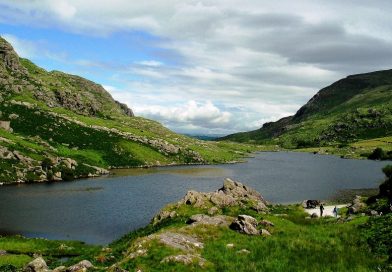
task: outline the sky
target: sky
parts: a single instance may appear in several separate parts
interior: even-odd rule
[[[274,121],[294,113],[320,89],[348,75],[392,68],[392,1],[352,0],[339,1],[297,0],[266,1],[262,0],[147,0],[143,1],[129,0],[0,0],[0,35],[10,42],[20,56],[30,59],[38,65],[48,70],[58,70],[83,76],[104,86],[116,100],[126,103],[137,115],[156,120],[173,130],[181,133],[207,135],[225,134],[256,129],[266,122]]]

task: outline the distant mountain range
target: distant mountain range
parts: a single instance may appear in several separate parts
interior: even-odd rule
[[[321,90],[314,96],[292,116],[285,117],[275,122],[266,123],[259,129],[252,131],[233,134],[220,138],[220,140],[226,140],[264,144],[276,144],[286,148],[296,148],[344,145],[358,141],[388,136],[392,136],[392,70],[386,70],[362,74],[352,75],[340,80]]]
[[[27,59],[20,58],[9,43],[0,36],[0,183],[50,181],[69,179],[105,174],[109,168],[151,166],[181,164],[228,162],[239,158],[243,152],[250,151],[251,147],[235,144],[206,142],[174,133],[157,122],[135,116],[130,108],[126,105],[114,100],[102,86],[81,77],[57,71],[47,71],[37,66]]]

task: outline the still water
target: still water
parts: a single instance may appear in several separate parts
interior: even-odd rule
[[[306,153],[266,152],[257,154],[246,163],[212,166],[186,166],[146,169],[117,170],[111,177],[45,184],[36,184],[0,187],[0,233],[16,233],[31,237],[42,237],[53,239],[81,240],[88,243],[106,244],[130,231],[148,224],[151,219],[165,204],[179,200],[190,189],[201,191],[212,191],[221,187],[225,176],[235,179],[256,189],[269,201],[275,203],[286,203],[299,202],[305,199],[326,199],[341,189],[351,189],[376,187],[383,179],[381,168],[388,163],[363,160],[347,160],[332,156],[316,155]]]

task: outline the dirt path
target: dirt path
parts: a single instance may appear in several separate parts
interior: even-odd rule
[[[334,216],[333,211],[335,205],[330,205],[332,206],[324,206],[324,209],[323,216]],[[305,211],[311,215],[314,213],[316,213],[319,217],[320,215],[320,210],[318,206],[317,208],[311,209],[304,209]],[[339,209],[342,208],[347,207],[348,204],[343,204],[341,205],[337,205],[335,206]]]

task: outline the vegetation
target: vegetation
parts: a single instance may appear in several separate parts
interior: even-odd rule
[[[264,124],[262,128],[254,131],[239,133],[227,136],[221,139],[241,142],[278,145],[283,148],[294,149],[328,149],[330,153],[342,154],[351,157],[367,157],[378,145],[372,141],[377,142],[381,139],[385,154],[392,151],[392,143],[391,139],[392,131],[392,70],[387,70],[370,73],[350,76],[335,83],[321,90],[293,116],[287,117],[275,122]],[[372,145],[373,149],[364,148],[363,152],[356,147],[364,144]]]
[[[4,255],[0,255],[0,271],[13,271],[17,268],[22,267],[35,258],[32,255],[42,255],[45,259],[50,267],[54,268],[63,265],[70,265],[81,260],[97,254],[101,251],[101,247],[86,245],[82,242],[70,241],[54,241],[43,239],[34,238],[30,239],[19,236],[0,236],[0,249],[8,253]]]
[[[207,142],[174,133],[155,121],[133,116],[132,110],[125,105],[115,101],[103,87],[80,77],[56,71],[47,72],[26,59],[19,58],[9,43],[0,37],[0,108],[0,121],[10,121],[12,130],[0,129],[0,183],[11,183],[16,181],[33,182],[53,179],[56,172],[61,172],[61,179],[70,179],[95,175],[99,172],[93,167],[110,168],[119,168],[199,163],[226,163],[241,159],[248,153],[259,149],[259,147],[243,144]],[[76,161],[77,167],[66,167],[55,162],[54,158],[71,159]]]

